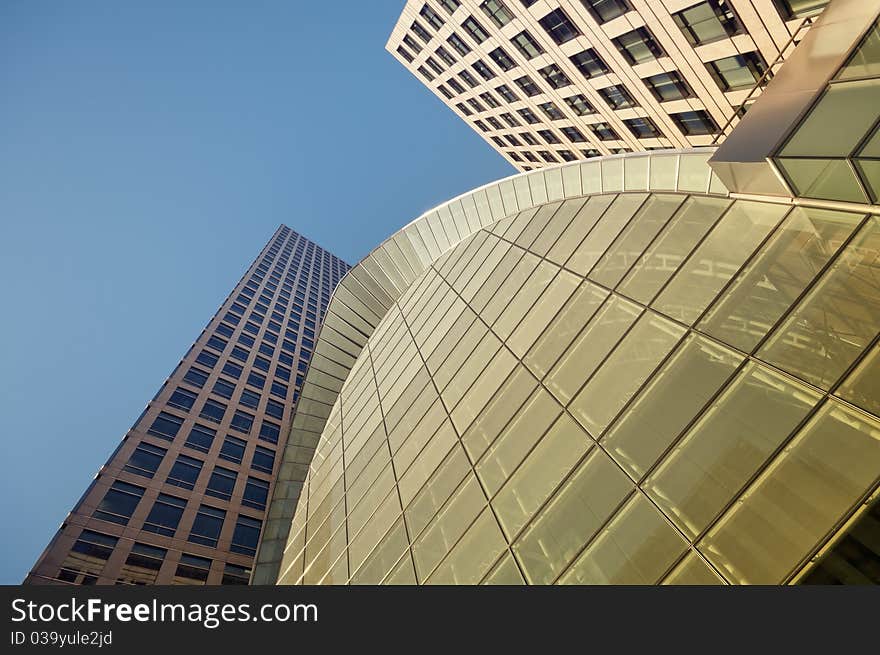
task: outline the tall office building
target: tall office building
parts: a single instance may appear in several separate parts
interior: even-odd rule
[[[728,133],[791,51],[828,0],[408,0],[385,48],[520,171],[564,162],[616,153],[713,145]]]
[[[273,543],[258,552],[254,579],[284,584],[561,583],[715,584],[880,583],[880,24],[880,0],[833,0],[722,147],[615,155],[525,172],[461,195],[416,218],[380,245],[339,283],[315,350],[337,353],[332,362],[312,361],[284,456],[311,463],[295,512],[284,502],[270,506]]]
[[[337,282],[350,268],[345,262],[287,227],[281,225],[89,486],[27,577],[26,584],[247,584],[274,479],[281,466],[278,450],[284,448],[290,421],[314,347],[315,336]]]

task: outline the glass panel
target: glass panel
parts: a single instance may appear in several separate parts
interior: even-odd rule
[[[405,511],[405,518],[412,538],[416,537],[434,517],[438,511],[470,470],[470,464],[462,448],[455,447],[436,471]]]
[[[654,195],[648,197],[633,219],[610,247],[606,251],[590,274],[590,279],[609,288],[614,288],[642,254],[644,250],[666,224],[683,202],[684,197],[675,195]]]
[[[726,583],[714,570],[694,552],[690,552],[663,581],[662,584],[667,585],[722,585]]]
[[[871,195],[871,199],[876,205],[880,200],[880,160],[856,159],[855,164],[863,181]]]
[[[490,509],[486,508],[428,580],[428,584],[453,584],[468,585],[477,584],[498,556],[507,548],[507,544]]]
[[[853,169],[847,160],[843,159],[832,160],[828,159],[778,159],[777,162],[791,182],[795,196],[839,201],[863,203],[867,201]]]
[[[521,466],[507,481],[492,502],[504,530],[512,539],[516,535],[592,445],[588,435],[566,414],[562,414],[544,437],[528,456]]]
[[[507,341],[508,346],[518,357],[522,358],[548,324],[555,318],[559,309],[568,299],[580,283],[580,278],[566,271],[560,271],[535,302]]]
[[[737,201],[678,272],[652,305],[669,316],[690,324],[696,320],[725,284],[736,272],[783,216],[788,209],[785,205],[742,201]]]
[[[462,436],[462,443],[474,460],[478,459],[486,449],[496,438],[511,417],[530,395],[537,385],[535,379],[523,367],[518,367],[504,384],[497,394],[481,413],[471,426]]]
[[[880,424],[830,400],[824,407],[700,543],[700,550],[732,581],[743,583],[774,584],[784,580],[794,568],[808,556],[848,514],[854,506],[875,483],[880,464]]]
[[[872,77],[880,77],[880,24],[875,24],[844,68],[838,75],[838,79],[846,79]]]
[[[584,199],[572,199],[564,202],[561,206],[543,228],[541,232],[529,249],[536,254],[544,257],[559,237],[587,201]]]
[[[596,438],[605,430],[613,419],[685,333],[685,329],[651,312],[646,312],[638,321],[571,403],[570,411],[587,429],[590,434]]]
[[[625,331],[631,326],[642,311],[640,307],[613,295],[596,314],[549,374],[546,381],[547,386],[558,398],[567,403],[585,381],[596,369],[602,360],[615,345]]]
[[[642,494],[636,494],[580,556],[571,568],[559,581],[563,584],[655,584],[686,549],[688,545],[652,504]]]
[[[534,584],[546,584],[552,582],[609,517],[632,488],[632,484],[623,472],[599,449],[594,449],[582,466],[565,484],[514,545],[513,550],[530,582]]]
[[[678,436],[717,390],[728,380],[742,360],[741,356],[702,337],[689,335],[605,436],[602,443],[608,452],[638,481]]]
[[[567,262],[566,267],[585,276],[599,260],[614,239],[618,235],[648,196],[642,194],[621,194],[604,214],[593,229],[576,249]]]
[[[715,401],[654,472],[644,481],[643,488],[686,534],[696,537],[740,490],[774,451],[781,445],[819,400],[820,396],[780,375],[754,364],[750,364]]]
[[[402,520],[398,520],[363,563],[359,570],[352,575],[350,584],[379,584],[385,576],[397,562],[403,552],[407,549],[408,543],[404,524]]]
[[[880,330],[880,260],[876,257],[880,247],[880,219],[874,217],[865,225],[789,317],[771,336],[759,352],[759,357],[773,363],[807,381],[826,389],[830,388]]]
[[[862,361],[859,365],[841,385],[837,391],[837,395],[880,417],[880,345],[877,345]]]
[[[601,195],[589,198],[559,238],[546,255],[548,260],[561,265],[567,260],[588,233],[615,199],[616,195]]]
[[[617,290],[640,302],[647,304],[675,272],[700,239],[709,231],[714,223],[731,204],[729,200],[699,197],[690,197],[663,230],[658,238],[652,243],[626,276]]]
[[[700,322],[700,329],[746,352],[750,352],[794,302],[821,269],[837,251],[863,217],[853,214],[812,209],[795,208],[774,235],[747,266],[725,293]]]
[[[483,584],[490,585],[523,585],[525,582],[512,556],[508,553],[502,559],[492,572],[484,579]]]

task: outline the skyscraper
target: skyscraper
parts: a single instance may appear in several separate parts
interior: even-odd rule
[[[516,168],[525,171],[561,162],[632,151],[709,146],[725,136],[792,51],[828,0],[408,0],[385,48]]]
[[[27,584],[247,584],[274,477],[281,465],[278,453],[285,445],[293,407],[298,398],[307,366],[314,352],[315,336],[337,282],[350,267],[344,262],[286,226],[281,225],[96,476],[27,577]]]

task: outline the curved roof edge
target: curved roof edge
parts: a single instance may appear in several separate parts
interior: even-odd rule
[[[481,229],[508,216],[547,203],[581,196],[625,192],[685,192],[729,196],[728,190],[707,164],[715,149],[701,148],[630,153],[574,162],[517,174],[479,187],[428,210],[381,243],[347,273],[332,294],[297,405],[274,488],[253,569],[251,584],[274,584],[277,579],[292,520],[314,452],[332,408],[360,352],[386,313],[403,293],[442,254]],[[772,201],[793,201],[776,197]]]

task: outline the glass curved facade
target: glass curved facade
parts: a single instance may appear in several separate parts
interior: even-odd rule
[[[371,271],[359,264],[341,285],[328,310],[362,336],[343,360],[339,323],[328,317],[317,348],[337,348],[335,390],[330,365],[316,360],[306,379],[314,385],[311,405],[304,390],[285,461],[304,473],[293,519],[268,530],[284,542],[277,582],[289,584],[595,584],[776,584],[797,581],[869,506],[880,477],[880,345],[880,218],[875,214],[729,197],[705,164],[708,154],[687,152],[620,157],[522,175],[467,195],[411,223],[400,233],[448,237],[421,270],[390,257]],[[449,234],[457,209],[497,192],[504,208],[466,233]],[[362,285],[360,294],[345,290],[353,277]],[[519,206],[507,212],[505,187]],[[398,292],[383,291],[379,270]]]

